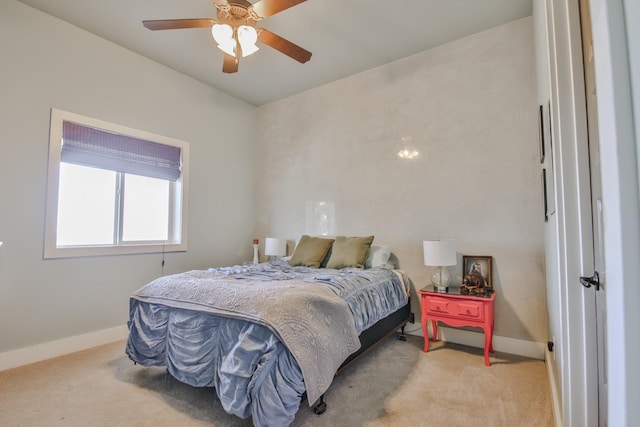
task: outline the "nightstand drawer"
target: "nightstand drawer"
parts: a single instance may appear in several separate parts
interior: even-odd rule
[[[458,316],[473,319],[479,321],[483,321],[484,319],[483,312],[484,314],[483,304],[470,301],[456,303],[457,313]]]
[[[449,314],[451,307],[456,303],[453,303],[449,300],[442,298],[435,297],[431,297],[427,299],[426,309],[428,313],[437,314],[441,315],[444,314]]]
[[[461,318],[467,318],[475,321],[482,322],[484,319],[484,314],[483,305],[481,302],[469,301],[457,301],[449,299],[434,297],[429,297],[426,302],[427,302],[426,307],[427,313],[435,315],[456,317]]]

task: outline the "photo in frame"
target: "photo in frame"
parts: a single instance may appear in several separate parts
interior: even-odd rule
[[[483,256],[463,255],[463,272],[462,276],[465,276],[473,271],[479,271],[482,276],[485,280],[485,287],[493,289],[492,259],[492,256]]]

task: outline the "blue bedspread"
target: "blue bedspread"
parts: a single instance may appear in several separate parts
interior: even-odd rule
[[[130,304],[129,335],[126,352],[132,360],[144,366],[166,366],[169,373],[180,381],[195,386],[210,386],[215,388],[225,410],[242,418],[251,416],[255,426],[287,426],[293,421],[305,389],[304,379],[298,362],[273,331],[266,325],[225,316],[163,304],[145,302],[131,297]],[[405,284],[396,272],[385,269],[346,269],[338,270],[291,267],[286,263],[279,261],[254,265],[228,267],[208,270],[212,273],[226,276],[230,280],[263,281],[297,280],[316,284],[330,289],[348,304],[358,333],[407,303]]]

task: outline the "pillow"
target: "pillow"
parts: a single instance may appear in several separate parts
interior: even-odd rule
[[[295,266],[305,266],[313,268],[319,268],[320,264],[333,244],[334,240],[325,238],[313,237],[304,234],[300,239],[295,249],[289,262],[290,265]]]
[[[364,268],[365,261],[371,245],[375,236],[359,237],[348,237],[340,236],[335,238],[331,251],[331,255],[326,267],[330,269],[340,269],[348,267]]]
[[[321,262],[319,268],[326,268],[328,262],[331,254],[332,249],[331,245]],[[329,235],[320,235],[316,236],[311,236],[319,238],[335,240],[335,236]],[[297,247],[301,239],[301,236],[296,242],[294,249],[295,251],[295,247]]]
[[[380,268],[378,267],[386,268],[391,254],[390,246],[386,245],[376,245],[372,244],[365,262],[365,268]]]

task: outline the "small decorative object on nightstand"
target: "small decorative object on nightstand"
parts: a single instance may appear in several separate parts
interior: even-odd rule
[[[486,288],[485,293],[472,296],[461,294],[459,288],[455,287],[449,288],[445,291],[439,291],[435,286],[428,286],[418,291],[421,296],[421,321],[424,337],[424,352],[428,352],[429,338],[427,327],[427,321],[431,320],[433,335],[433,341],[437,341],[437,322],[440,321],[454,327],[469,326],[481,327],[485,332],[484,355],[485,366],[490,366],[489,353],[493,352],[492,339],[494,324],[494,301],[496,294],[492,289]]]
[[[450,282],[450,275],[447,266],[452,266],[457,264],[455,242],[452,240],[430,240],[423,241],[424,261],[425,265],[439,267],[432,277],[432,284],[438,289],[445,292]]]
[[[253,239],[253,264],[258,264],[259,262],[259,255],[258,251],[259,243],[259,239]]]

